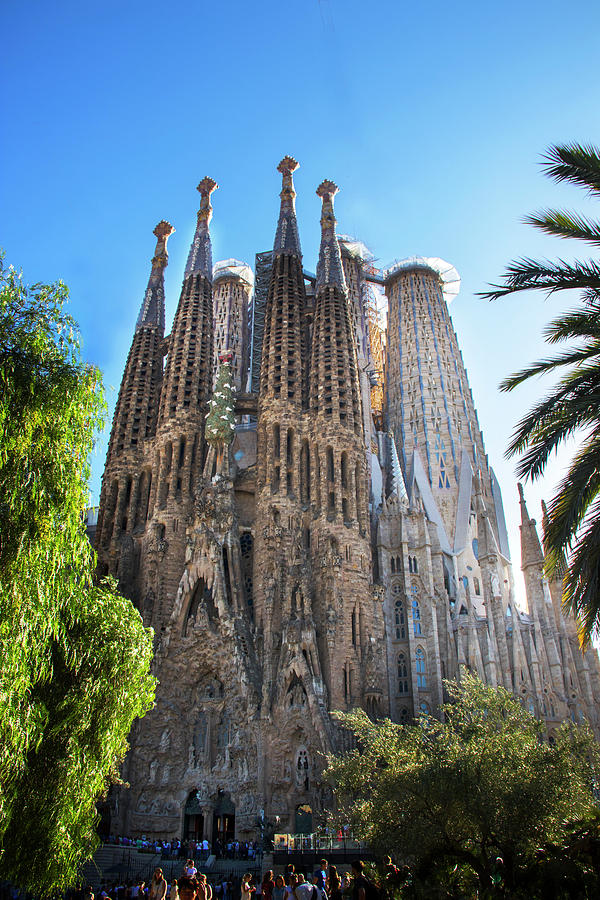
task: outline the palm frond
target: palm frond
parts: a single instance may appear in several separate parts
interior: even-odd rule
[[[511,263],[507,268],[503,284],[491,285],[492,290],[476,294],[484,299],[494,300],[512,293],[528,290],[544,290],[548,296],[559,291],[577,289],[600,291],[600,264],[592,260],[584,262],[580,261],[569,263],[560,259],[556,262],[540,261],[525,258]]]
[[[551,553],[557,555],[573,547],[579,530],[589,509],[600,494],[600,427],[585,442],[574,458],[565,477],[559,486],[555,495],[548,506],[546,525],[544,531],[545,548]]]
[[[560,367],[568,365],[577,365],[588,359],[600,358],[600,344],[589,347],[581,348],[575,348],[555,357],[540,360],[513,374],[502,381],[499,388],[502,392],[509,392],[529,378],[549,373]]]
[[[546,210],[523,217],[523,223],[531,225],[548,234],[564,238],[584,240],[595,245],[600,245],[600,223],[586,217],[565,211],[555,210]]]
[[[587,338],[596,341],[600,355],[600,294],[599,297],[584,307],[571,310],[553,320],[543,328],[542,333],[547,343],[554,344],[570,339]],[[590,349],[595,345],[587,344]]]
[[[563,605],[566,610],[573,613],[579,621],[579,637],[582,647],[588,646],[592,638],[599,634],[600,610],[600,502],[596,502],[590,510],[584,528],[578,538],[577,545],[569,560],[569,566],[563,582]]]
[[[590,144],[586,145],[574,142],[568,144],[551,146],[543,157],[542,165],[546,174],[558,182],[569,181],[585,188],[592,193],[600,193],[600,155],[595,147]]]

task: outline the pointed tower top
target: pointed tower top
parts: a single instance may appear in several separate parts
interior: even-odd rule
[[[295,199],[296,195],[293,182],[293,172],[299,168],[299,164],[292,156],[285,156],[276,168],[282,175],[282,189],[280,193],[281,203],[280,213],[276,232],[273,251],[276,255],[284,253],[301,256],[301,251],[295,209]]]
[[[165,268],[168,264],[167,241],[170,235],[174,233],[175,229],[170,223],[165,220],[161,220],[152,232],[157,238],[157,243],[154,256],[152,260],[152,268]]]
[[[337,286],[340,290],[345,291],[346,287],[339,246],[335,231],[336,222],[333,205],[333,199],[339,189],[333,181],[325,179],[318,187],[316,193],[322,200],[321,228],[322,232],[320,249],[316,277],[316,291],[325,286]]]
[[[168,221],[161,220],[152,232],[157,238],[157,242],[154,255],[152,259],[152,269],[136,325],[136,331],[143,326],[156,326],[164,335],[165,317],[164,278],[164,269],[168,264],[167,242],[170,235],[176,231]]]
[[[211,220],[213,211],[210,199],[212,192],[219,186],[212,178],[205,176],[196,188],[201,193],[201,202],[197,217],[197,225],[195,234],[188,258],[184,277],[197,273],[203,274],[207,279],[212,280],[212,251],[209,230],[209,224]]]
[[[521,524],[520,528],[521,536],[521,568],[524,569],[530,565],[543,565],[543,554],[537,531],[535,520],[530,518],[528,512],[524,496],[523,488],[520,482],[518,486],[521,511]]]

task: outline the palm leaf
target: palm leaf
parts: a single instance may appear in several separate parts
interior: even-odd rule
[[[579,632],[580,643],[584,647],[589,644],[592,637],[599,635],[600,609],[600,502],[597,501],[590,510],[584,527],[578,538],[577,546],[569,559],[569,566],[563,582],[563,605],[566,610],[572,612],[579,620],[580,625]]]
[[[600,265],[592,260],[585,262],[577,261],[570,263],[560,259],[555,263],[548,261],[539,261],[526,258],[512,262],[508,267],[502,284],[491,285],[492,290],[477,294],[484,299],[494,300],[512,293],[528,290],[543,290],[548,295],[561,291],[581,288],[588,290],[592,289],[600,293]]]
[[[542,165],[546,174],[558,182],[567,181],[586,188],[591,193],[600,193],[600,155],[594,146],[575,143],[552,146],[544,156]]]
[[[523,222],[531,225],[548,234],[569,239],[581,239],[596,245],[600,245],[600,223],[576,214],[558,210],[547,210],[524,217]]]

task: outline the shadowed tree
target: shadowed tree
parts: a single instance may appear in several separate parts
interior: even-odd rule
[[[520,291],[541,290],[550,295],[564,290],[580,290],[580,305],[551,321],[544,330],[545,341],[552,346],[567,343],[562,352],[531,364],[502,382],[501,390],[510,391],[534,376],[557,373],[559,377],[553,388],[518,424],[507,451],[507,456],[521,455],[517,469],[519,477],[535,479],[543,474],[549,458],[566,439],[575,436],[580,443],[568,471],[549,504],[544,533],[547,573],[551,575],[561,572],[566,559],[567,566],[563,584],[563,603],[580,618],[580,639],[584,645],[600,630],[600,264],[594,260],[569,262],[560,259],[555,262],[524,259],[512,262],[501,283],[481,294],[484,298],[497,299]],[[596,199],[600,197],[600,156],[597,148],[576,144],[551,147],[544,158],[543,166],[547,175],[559,182],[566,181],[584,188]],[[550,235],[583,241],[600,247],[600,222],[572,212],[557,210],[545,210],[525,218],[525,222]]]

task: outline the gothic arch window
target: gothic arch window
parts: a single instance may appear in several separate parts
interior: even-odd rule
[[[404,653],[400,653],[397,658],[398,694],[409,694],[408,669],[408,664],[406,656]]]
[[[427,716],[430,715],[430,708],[428,703],[424,701],[422,701],[419,706],[420,714]]]
[[[405,707],[400,708],[399,720],[401,725],[407,725],[409,721],[409,710]]]
[[[421,620],[421,614],[419,601],[413,598],[412,603],[413,627],[414,636],[418,637],[422,635]]]
[[[398,599],[395,603],[395,636],[396,640],[406,640],[406,622],[404,604],[402,600]]]
[[[427,689],[426,666],[425,651],[419,646],[416,651],[415,656],[417,679],[417,687],[420,689]]]
[[[395,574],[395,559],[392,555],[391,560],[391,570],[392,574]]]
[[[475,559],[478,559],[478,539],[474,538],[472,542],[472,548]]]
[[[481,591],[479,579],[475,576],[473,577],[474,591],[476,596],[480,596],[481,595]]]

